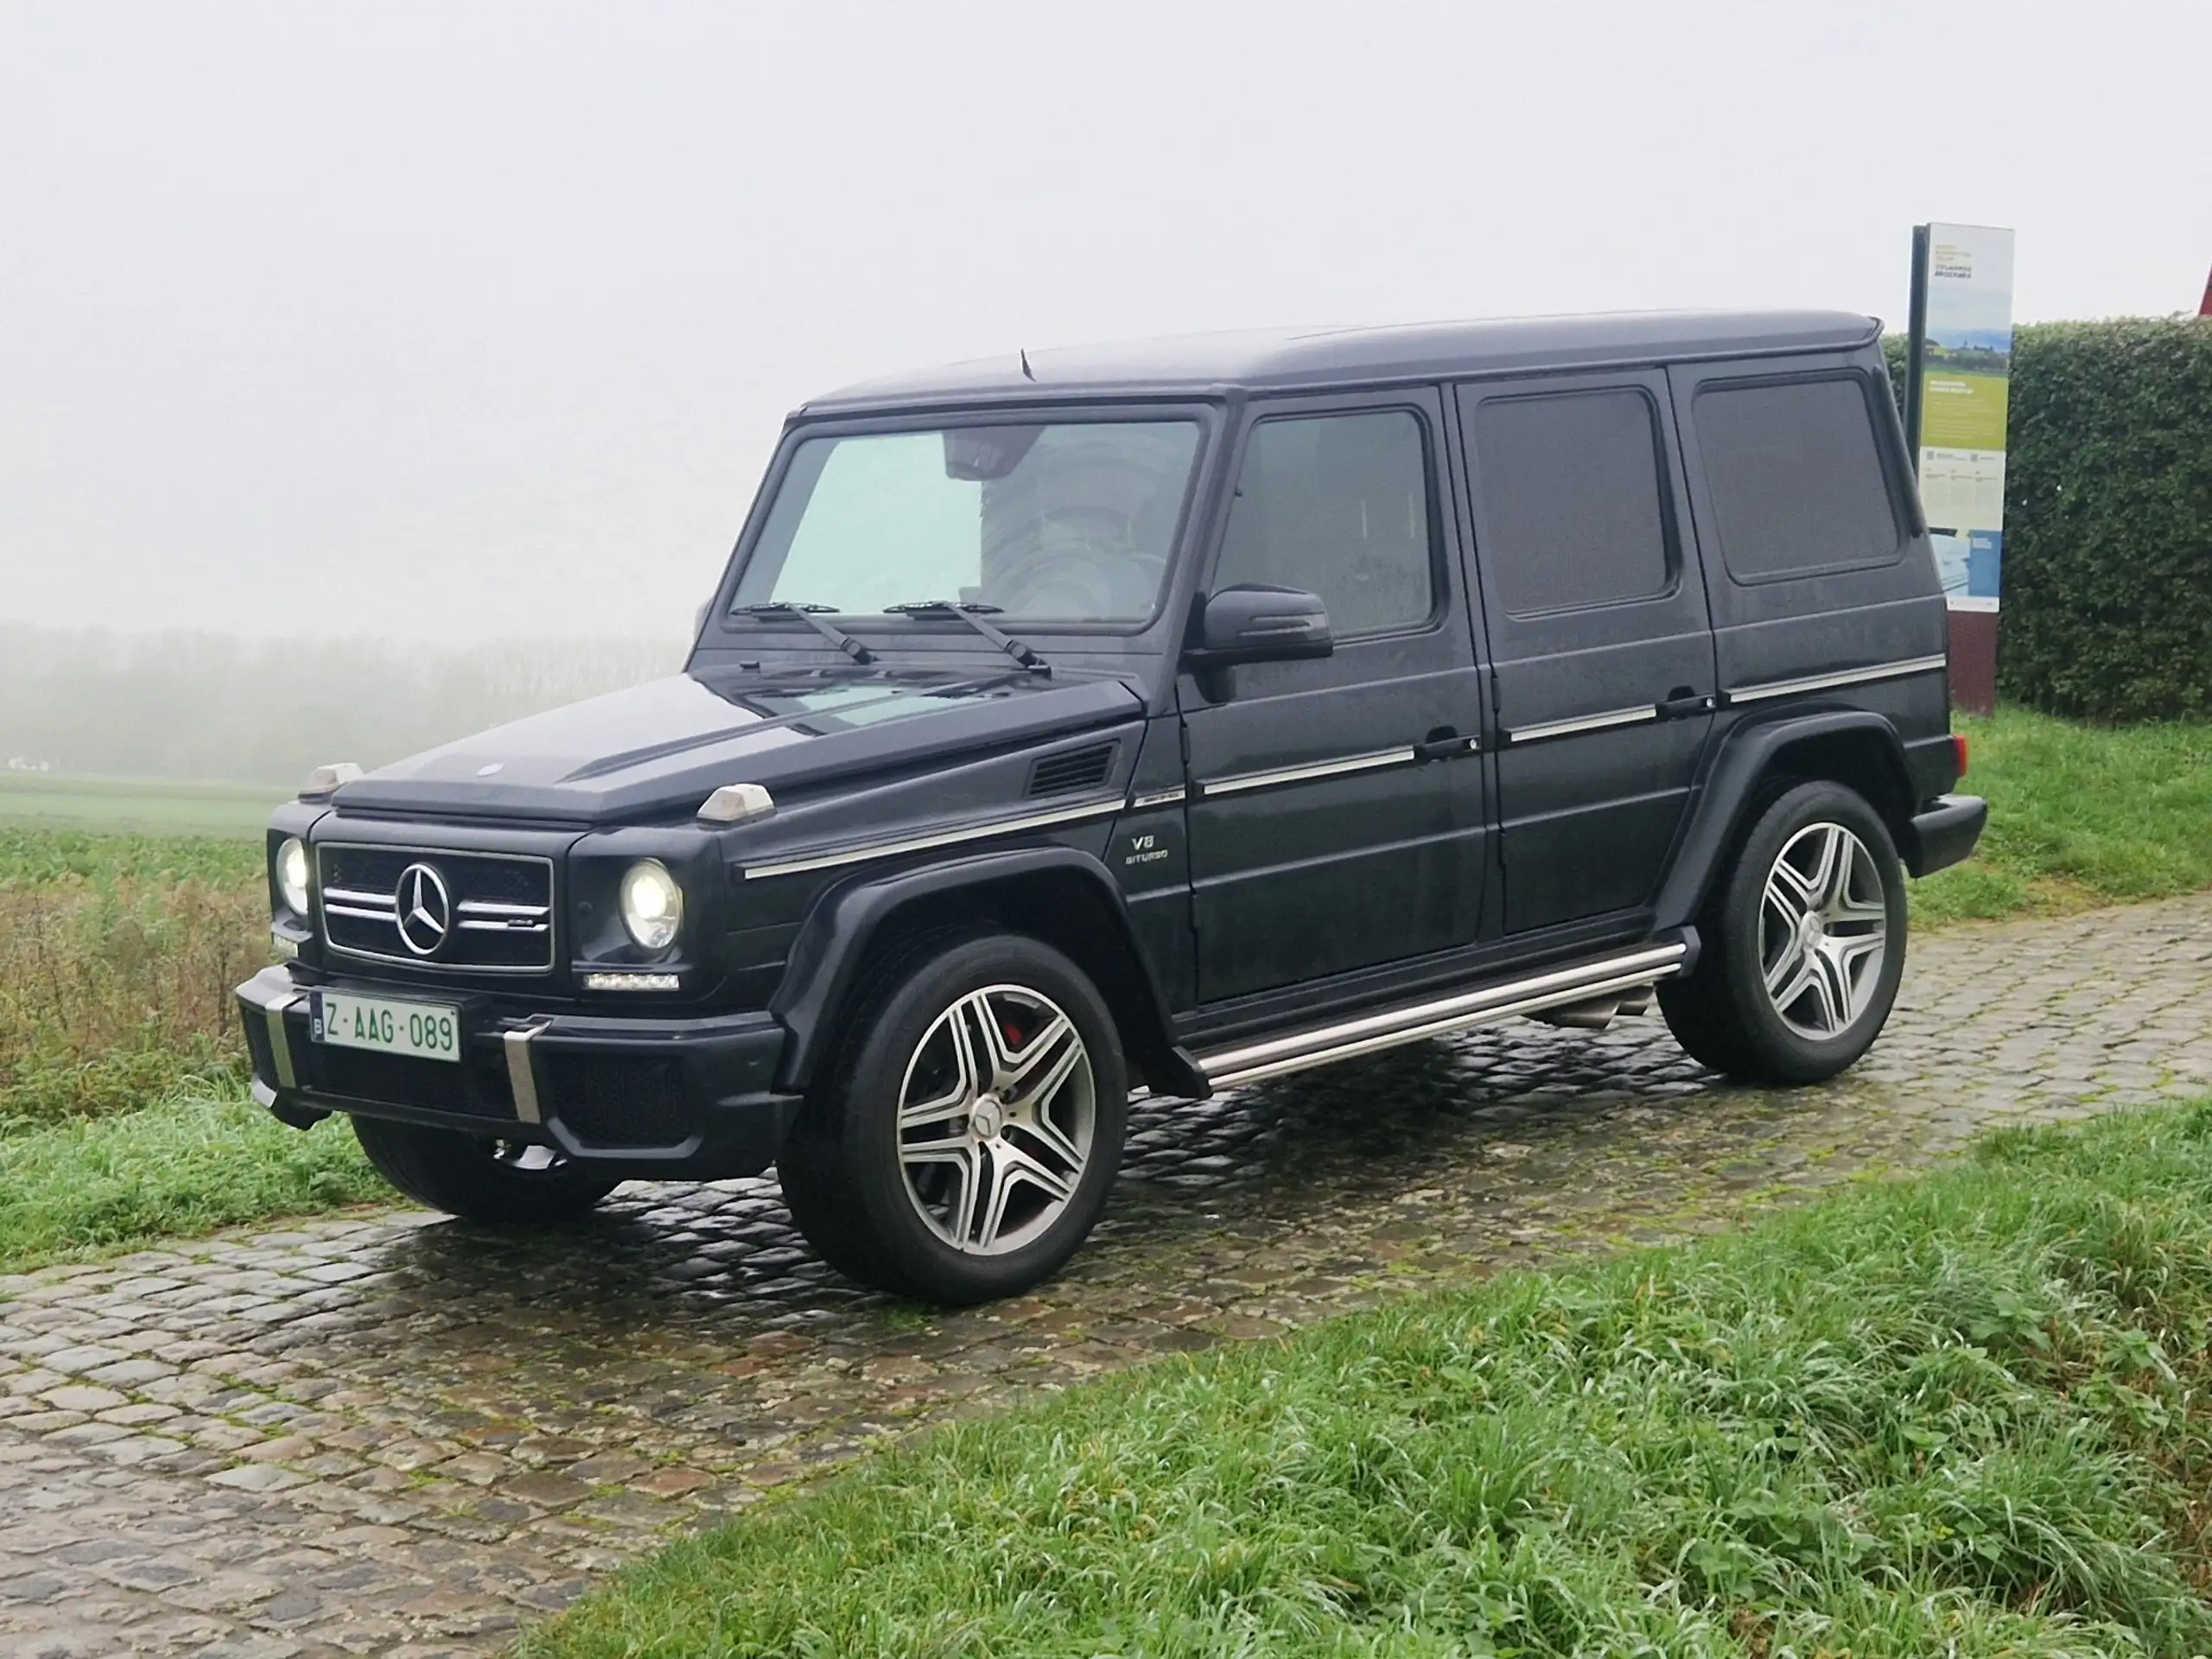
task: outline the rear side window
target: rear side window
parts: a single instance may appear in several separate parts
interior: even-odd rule
[[[1657,597],[1671,588],[1655,405],[1644,393],[1631,390],[1603,391],[1486,400],[1476,408],[1473,438],[1482,517],[1478,556],[1507,613],[1518,617]]]
[[[1436,598],[1427,451],[1421,423],[1408,410],[1390,410],[1334,416],[1270,418],[1255,427],[1247,445],[1215,577],[1216,588],[1245,583],[1282,586],[1310,591],[1324,600],[1334,636],[1341,639],[1419,626],[1432,615]]]
[[[1893,562],[1903,552],[1899,527],[1878,454],[1864,383],[1854,376],[1777,383],[1707,385],[1694,397],[1694,416],[1724,562],[1730,576],[1740,584],[1808,576]]]

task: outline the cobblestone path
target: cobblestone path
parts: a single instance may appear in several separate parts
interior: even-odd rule
[[[1891,1027],[1866,1062],[1830,1086],[1777,1093],[1726,1086],[1686,1059],[1655,1019],[1587,1034],[1521,1022],[1243,1091],[1223,1100],[1141,1108],[1124,1179],[1099,1234],[1064,1277],[1025,1301],[940,1316],[862,1294],[826,1272],[791,1231],[773,1180],[622,1190],[594,1219],[549,1238],[475,1230],[410,1212],[340,1218],[0,1281],[0,1653],[217,1652],[258,1655],[484,1652],[578,1592],[589,1576],[901,1428],[1158,1355],[1276,1332],[1421,1282],[1589,1245],[1706,1230],[1798,1191],[1944,1154],[1982,1128],[2212,1090],[2212,895],[2048,922],[1956,929],[1919,944]]]

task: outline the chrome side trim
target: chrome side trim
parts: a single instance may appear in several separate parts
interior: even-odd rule
[[[1027,814],[933,834],[874,842],[831,851],[747,866],[742,874],[747,880],[831,868],[1114,815],[1126,809],[1119,793],[1112,798],[1046,812]]]
[[[1132,797],[1128,804],[1130,810],[1143,810],[1181,804],[1185,800],[1186,791],[1183,786],[1179,786]]]
[[[1645,985],[1678,973],[1689,947],[1679,942],[1599,959],[1526,978],[1198,1057],[1199,1067],[1216,1088],[1256,1081],[1498,1020]]]
[[[1363,753],[1324,762],[1236,774],[1203,781],[1197,785],[1201,799],[1224,795],[1412,763],[1418,757],[1411,745],[1387,750]]]
[[[1862,668],[1782,681],[1758,683],[1722,692],[1723,703],[1731,705],[1936,671],[1948,667],[1948,657],[1938,654]]]
[[[1646,705],[1510,728],[1506,734],[1509,742],[1517,744],[1657,721],[1656,706]]]
[[[518,1120],[536,1126],[543,1122],[531,1051],[531,1043],[543,1027],[543,1020],[518,1029],[509,1029],[501,1034],[512,1096]]]

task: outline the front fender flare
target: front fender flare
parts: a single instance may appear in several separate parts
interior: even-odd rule
[[[1885,799],[1873,802],[1903,845],[1913,806],[1910,773],[1901,739],[1891,723],[1881,715],[1858,709],[1786,714],[1735,724],[1715,745],[1694,790],[1691,807],[1655,906],[1654,925],[1662,930],[1690,925],[1701,910],[1763,780],[1778,771],[1786,771],[1789,751],[1846,739],[1877,751],[1891,776]]]
[[[888,874],[857,876],[825,891],[807,912],[770,1009],[790,1033],[778,1077],[779,1088],[799,1091],[809,1086],[836,1039],[838,1020],[872,946],[901,912],[922,903],[938,908],[949,899],[972,895],[976,915],[993,916],[1024,885],[1042,879],[1081,880],[1094,891],[1118,937],[1097,942],[1125,961],[1115,985],[1100,987],[1113,1006],[1128,1047],[1137,1056],[1155,1093],[1201,1096],[1208,1091],[1196,1066],[1174,1044],[1164,998],[1129,920],[1122,892],[1099,859],[1074,848],[1046,847],[992,852]]]

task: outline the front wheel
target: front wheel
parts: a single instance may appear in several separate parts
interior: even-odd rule
[[[589,1211],[620,1180],[594,1173],[549,1147],[358,1116],[352,1120],[357,1138],[370,1162],[391,1185],[425,1205],[462,1218],[502,1223],[541,1224],[567,1219]]]
[[[1773,801],[1757,820],[1700,923],[1705,953],[1692,977],[1661,983],[1661,1010],[1683,1047],[1705,1064],[1751,1081],[1789,1084],[1823,1080],[1841,1071],[1866,1053],[1887,1020],[1901,979],[1907,936],[1907,906],[1901,865],[1887,828],[1863,796],[1835,782],[1815,782],[1794,787]]]
[[[857,998],[836,1059],[778,1158],[785,1198],[802,1231],[833,1265],[861,1281],[924,1300],[962,1305],[1018,1294],[1052,1274],[1071,1256],[1096,1223],[1118,1168],[1126,1125],[1126,1070],[1110,1014],[1090,978],[1063,954],[1024,936],[999,935],[918,942],[880,966]]]

